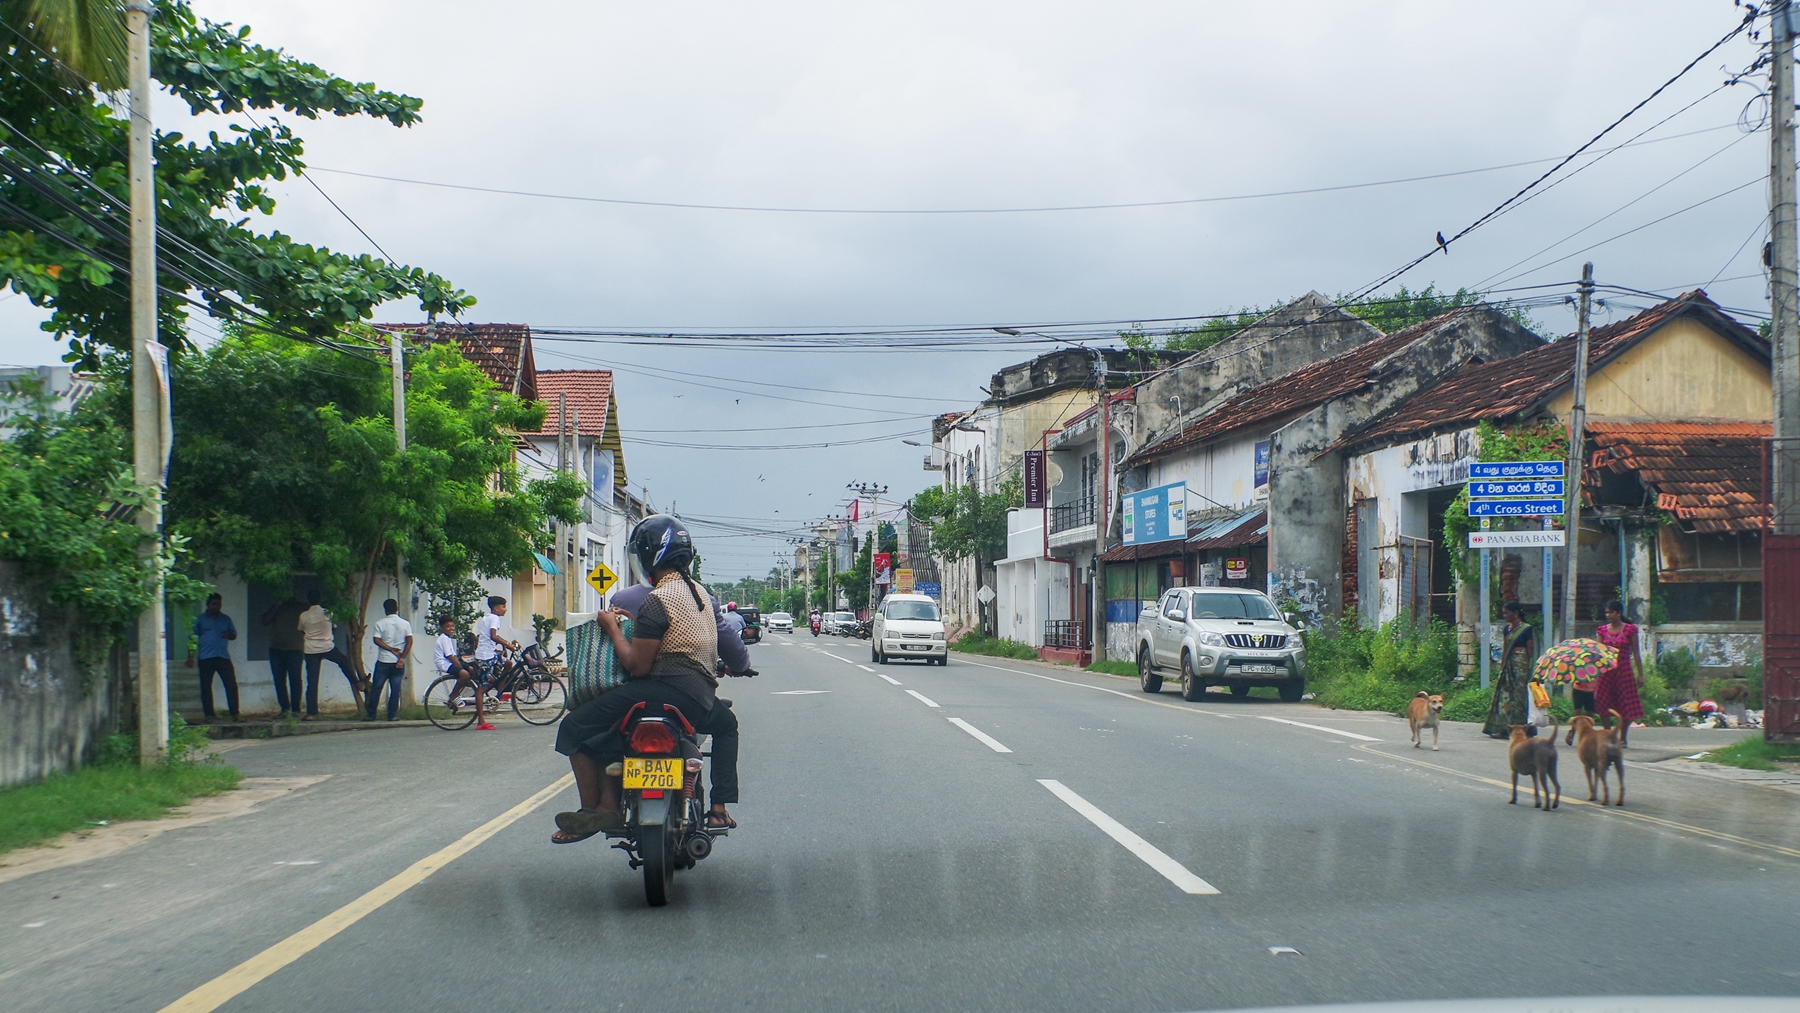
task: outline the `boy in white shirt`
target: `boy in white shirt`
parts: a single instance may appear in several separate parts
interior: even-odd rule
[[[515,652],[520,649],[520,644],[501,635],[500,631],[503,627],[503,619],[507,611],[506,598],[499,596],[491,596],[486,600],[490,611],[478,619],[474,627],[475,645],[475,658],[481,684],[478,688],[478,707],[480,703],[479,697],[485,694],[486,687],[491,686],[498,676],[502,659],[499,648],[504,647]],[[492,726],[483,719],[478,724],[479,730],[491,730]]]
[[[378,650],[372,681],[365,698],[366,702],[365,715],[367,720],[375,721],[377,706],[384,684],[388,687],[387,721],[398,720],[399,693],[404,671],[404,660],[410,653],[414,637],[410,623],[398,614],[399,606],[397,600],[391,598],[384,601],[385,616],[373,625],[373,641]]]

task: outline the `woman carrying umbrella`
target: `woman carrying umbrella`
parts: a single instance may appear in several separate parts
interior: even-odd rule
[[[1599,627],[1597,637],[1604,644],[1617,650],[1618,656],[1614,665],[1600,673],[1595,683],[1595,708],[1600,715],[1606,716],[1610,728],[1610,711],[1616,710],[1624,720],[1620,734],[1620,745],[1625,745],[1631,723],[1643,719],[1644,713],[1638,690],[1637,660],[1639,656],[1638,626],[1625,621],[1623,603],[1616,600],[1608,603],[1605,609],[1608,621]]]
[[[1494,695],[1483,731],[1491,738],[1505,739],[1510,736],[1511,725],[1526,725],[1530,682],[1536,650],[1533,627],[1524,620],[1521,604],[1516,601],[1508,601],[1502,605],[1502,615],[1505,625],[1501,666],[1494,683]]]

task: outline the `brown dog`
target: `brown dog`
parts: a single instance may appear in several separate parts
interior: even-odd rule
[[[1439,718],[1443,705],[1443,696],[1419,691],[1407,707],[1407,717],[1411,731],[1411,737],[1415,748],[1422,748],[1422,729],[1430,728],[1433,734],[1433,751],[1438,750]]]
[[[1589,801],[1596,800],[1596,780],[1602,806],[1611,804],[1606,775],[1609,769],[1616,770],[1619,786],[1618,807],[1623,805],[1625,792],[1623,771],[1622,748],[1617,740],[1618,728],[1601,729],[1597,727],[1594,719],[1586,715],[1576,715],[1573,720],[1564,744],[1574,741],[1590,787]],[[1614,721],[1623,724],[1618,711],[1608,710]]]
[[[1557,777],[1557,752],[1555,742],[1557,726],[1553,723],[1548,736],[1528,737],[1526,725],[1512,725],[1508,751],[1513,783],[1512,794],[1509,804],[1516,804],[1518,798],[1517,781],[1520,774],[1525,774],[1531,778],[1535,808],[1540,807],[1546,812],[1560,805],[1560,783]],[[1538,794],[1540,783],[1543,789],[1543,799],[1540,804]],[[1552,783],[1557,788],[1553,802],[1550,790]]]

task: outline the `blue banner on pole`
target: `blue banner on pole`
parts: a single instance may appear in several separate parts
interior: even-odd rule
[[[1468,504],[1468,517],[1510,517],[1562,515],[1565,509],[1563,499],[1550,500],[1471,500]]]
[[[1471,481],[1468,485],[1469,498],[1531,497],[1560,497],[1565,495],[1565,484],[1563,479],[1516,479],[1512,480],[1495,480]]]
[[[1496,462],[1474,463],[1470,465],[1469,479],[1473,480],[1484,479],[1545,478],[1562,478],[1565,474],[1565,462],[1560,460],[1548,461],[1516,462]]]

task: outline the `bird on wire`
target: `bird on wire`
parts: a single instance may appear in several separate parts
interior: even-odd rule
[[[1443,253],[1447,254],[1448,250],[1448,243],[1442,232],[1438,231],[1436,234],[1436,239],[1438,246]]]

